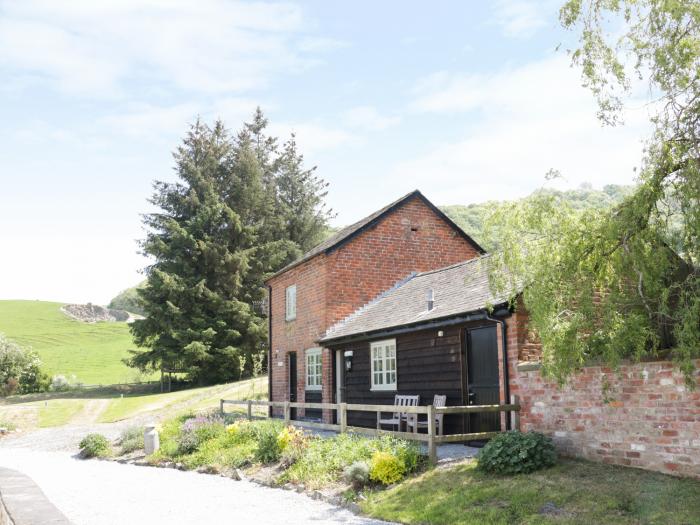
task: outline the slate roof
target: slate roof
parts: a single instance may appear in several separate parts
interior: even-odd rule
[[[414,190],[393,202],[360,220],[355,223],[345,227],[314,247],[299,258],[275,273],[266,280],[271,279],[300,264],[322,253],[330,251],[337,247],[356,234],[371,226],[383,218],[383,216],[397,208],[405,202],[415,197],[422,199],[434,212],[444,220],[463,237],[473,244],[478,251],[485,254],[485,250],[465,232],[431,202],[418,190]]]
[[[329,329],[319,342],[325,342],[357,335],[435,320],[478,311],[490,306],[495,306],[507,302],[508,296],[494,296],[491,291],[488,279],[488,255],[436,270],[410,275],[401,282]],[[427,310],[427,296],[429,288],[433,290],[434,298],[434,306],[432,310]]]

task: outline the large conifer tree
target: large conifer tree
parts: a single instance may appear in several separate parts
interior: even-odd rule
[[[136,344],[141,347],[127,362],[142,370],[178,369],[186,372],[189,379],[202,383],[222,382],[249,375],[265,355],[267,334],[266,312],[261,306],[265,297],[264,279],[298,256],[308,245],[308,239],[319,237],[318,233],[326,229],[329,212],[323,205],[325,183],[316,177],[296,182],[300,194],[318,193],[318,199],[306,197],[305,203],[314,209],[306,210],[299,204],[296,211],[302,216],[314,215],[317,221],[306,225],[303,236],[291,234],[289,209],[283,197],[290,173],[288,146],[280,155],[276,139],[265,134],[267,121],[259,109],[236,137],[231,137],[220,121],[211,128],[197,120],[175,153],[176,171],[180,180],[176,183],[156,182],[151,202],[159,208],[159,212],[146,215],[144,220],[148,233],[141,246],[144,253],[156,261],[146,271],[148,284],[139,291],[147,317],[130,325]],[[295,150],[294,169],[303,174],[302,158]]]

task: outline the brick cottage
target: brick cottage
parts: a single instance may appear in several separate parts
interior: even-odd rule
[[[505,403],[513,394],[520,396],[522,430],[537,430],[551,435],[563,453],[616,464],[700,477],[700,393],[685,389],[683,376],[668,361],[623,366],[617,371],[596,367],[586,368],[563,388],[542,378],[539,369],[540,347],[528,338],[527,314],[522,307],[511,308],[505,298],[494,296],[489,288],[485,251],[417,190],[332,236],[266,281],[270,296],[270,399],[274,401],[392,404],[396,394],[420,395],[421,404],[429,404],[435,395],[446,395],[448,405]],[[509,421],[489,414],[445,416],[445,433],[477,432],[504,429]],[[335,414],[301,409],[292,417],[331,420]],[[375,426],[365,413],[347,413],[350,425]]]

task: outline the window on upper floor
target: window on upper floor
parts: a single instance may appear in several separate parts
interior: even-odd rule
[[[306,350],[306,390],[313,391],[320,391],[322,388],[322,355],[321,348],[313,348]]]
[[[371,366],[371,390],[396,390],[397,386],[396,339],[394,339],[372,342],[370,346]]]
[[[286,313],[286,317],[285,315],[287,321],[294,320],[296,317],[296,285],[293,285],[286,288],[286,296],[285,301]]]

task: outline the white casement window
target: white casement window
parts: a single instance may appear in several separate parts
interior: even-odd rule
[[[306,390],[313,391],[320,391],[322,388],[322,355],[321,348],[313,348],[306,350]]]
[[[396,390],[397,380],[396,339],[391,339],[371,343],[370,347],[371,363],[371,390]]]
[[[296,319],[296,285],[293,285],[286,288],[286,297],[285,301],[286,309],[286,320],[288,321]]]

